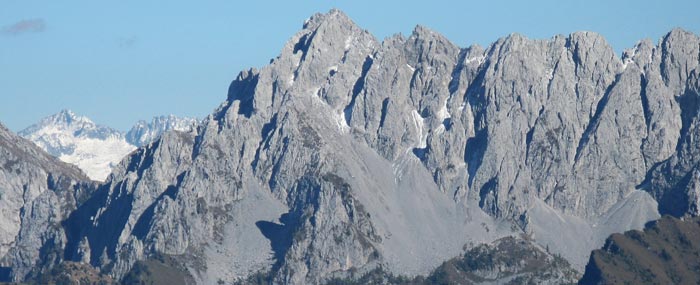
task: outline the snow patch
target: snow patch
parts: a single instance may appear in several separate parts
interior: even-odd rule
[[[459,106],[458,110],[461,112],[464,110],[466,106],[466,102],[464,102]]]
[[[486,56],[478,56],[474,57],[471,57],[466,59],[465,62],[466,64],[470,64],[474,62],[477,62],[479,66],[480,65],[484,63],[486,58],[484,57]]]
[[[449,112],[447,105],[447,100],[445,100],[440,110],[438,111],[437,116],[440,121],[442,121],[448,118],[451,118],[451,114]]]
[[[342,110],[339,112],[334,112],[333,116],[332,117],[334,120],[336,124],[337,128],[340,133],[342,133],[346,134],[350,132],[350,128],[346,121],[344,112]]]
[[[338,71],[338,66],[336,65],[332,65],[334,66],[330,66],[327,71],[330,73],[330,72],[334,72],[334,73]]]
[[[418,139],[419,145],[418,143],[417,148],[426,148],[427,146],[427,137],[428,133],[424,131],[424,118],[419,114],[417,110],[414,109],[411,113],[411,116],[413,120],[414,126],[416,128],[418,135]]]
[[[352,36],[348,36],[346,39],[344,45],[345,43],[344,49],[345,47],[345,51],[349,50],[352,44],[352,40],[353,40]]]
[[[319,94],[321,88],[320,87],[316,87],[312,89],[311,93],[313,97],[318,98],[320,96],[320,92]]]
[[[406,65],[411,71],[413,74],[415,72],[415,68],[407,63]]]
[[[551,81],[553,79],[554,75],[554,69],[552,68],[546,68],[545,73],[546,71],[547,81]]]
[[[198,120],[191,118],[179,118],[171,115],[156,117],[149,123],[142,121],[137,122],[127,134],[107,127],[96,124],[86,117],[79,116],[68,110],[64,110],[56,114],[45,118],[40,122],[20,131],[19,135],[33,142],[48,153],[58,158],[64,162],[76,165],[82,170],[93,180],[104,181],[112,171],[112,169],[120,163],[124,157],[136,149],[136,145],[145,145],[154,141],[163,133],[170,130],[175,130],[187,132],[195,131]]]
[[[445,128],[444,124],[440,124],[435,130],[436,131],[434,131],[436,135],[439,135],[445,132]]]
[[[629,64],[633,64],[636,63],[632,60],[633,59],[627,58],[623,60],[622,67],[623,70],[627,70],[625,69],[627,68]]]
[[[111,172],[112,168],[120,162],[124,156],[137,148],[133,145],[127,142],[123,134],[115,130],[97,125],[85,117],[80,117],[69,111],[63,111],[55,115],[43,119],[38,123],[18,133],[28,139],[47,152],[65,162],[76,165],[81,169],[92,179],[98,181],[104,181]]]
[[[622,63],[622,70],[626,70],[629,65],[630,64],[634,64],[635,62],[633,59],[635,56],[637,52],[637,48],[633,48],[635,49],[630,49],[626,50],[623,52]]]
[[[75,140],[73,143],[75,147],[74,153],[68,154],[61,154],[58,158],[64,162],[76,165],[86,173],[91,179],[99,181],[104,181],[111,172],[113,167],[117,165],[129,153],[137,148],[122,139],[115,138],[111,138],[107,140],[91,139]]]

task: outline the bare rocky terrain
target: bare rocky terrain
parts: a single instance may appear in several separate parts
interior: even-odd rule
[[[272,283],[279,284],[320,284],[341,280],[352,283],[366,276],[378,276],[383,283],[397,283],[448,276],[469,278],[464,283],[571,283],[582,275],[591,251],[604,245],[609,235],[639,228],[665,214],[686,218],[698,215],[698,120],[700,38],[696,35],[676,28],[655,44],[645,39],[618,57],[602,36],[591,32],[579,32],[536,41],[514,33],[486,47],[460,47],[427,27],[417,26],[410,36],[396,35],[380,41],[337,10],[311,16],[266,67],[242,71],[230,85],[227,99],[191,133],[170,132],[126,157],[95,192],[56,219],[62,242],[35,242],[57,253],[54,260],[88,264],[118,281],[136,269],[186,272],[182,280],[200,284]],[[21,282],[34,267],[22,256],[5,269],[7,279]],[[7,186],[11,193],[21,193],[21,186]],[[8,243],[8,251],[26,252]]]

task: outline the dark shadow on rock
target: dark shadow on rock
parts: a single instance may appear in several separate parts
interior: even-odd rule
[[[0,282],[11,282],[10,277],[12,272],[12,268],[10,267],[1,267],[0,265]]]
[[[288,212],[279,217],[280,224],[267,221],[260,221],[256,222],[256,225],[260,231],[269,241],[274,254],[275,264],[273,265],[272,272],[276,272],[281,266],[287,252],[291,246],[293,241],[293,233],[296,229],[298,224]]]
[[[133,235],[138,239],[143,241],[151,228],[153,217],[155,213],[155,208],[161,201],[167,197],[171,199],[171,200],[175,200],[179,188],[182,181],[184,177],[185,173],[181,173],[177,178],[177,182],[176,185],[169,185],[164,192],[159,195],[155,200],[139,217],[132,231],[132,235]]]

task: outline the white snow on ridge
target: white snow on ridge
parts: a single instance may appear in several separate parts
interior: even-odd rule
[[[113,129],[97,125],[87,118],[79,116],[68,110],[63,110],[57,114],[44,118],[38,123],[18,133],[22,136],[30,140],[49,153],[65,162],[76,165],[80,168],[92,179],[98,181],[104,181],[111,172],[112,166],[118,164],[124,156],[137,148],[128,143],[122,133]]]
[[[136,147],[128,143],[122,138],[111,138],[107,140],[103,140],[87,138],[82,140],[74,140],[75,150],[72,154],[61,154],[58,158],[65,162],[76,165],[80,168],[92,179],[98,181],[104,181],[111,172],[113,167],[117,165],[126,155],[136,149]]]
[[[76,165],[95,181],[104,181],[111,172],[113,167],[117,165],[127,155],[137,148],[135,144],[144,145],[156,139],[165,131],[170,130],[191,131],[197,123],[196,119],[167,116],[157,117],[150,123],[139,121],[129,133],[129,136],[134,143],[130,143],[125,134],[114,129],[96,124],[86,117],[79,116],[68,110],[64,110],[56,114],[45,118],[39,122],[21,131],[19,135],[33,142],[48,153],[67,163]]]
[[[414,124],[415,127],[418,133],[418,137],[419,143],[416,148],[423,148],[427,147],[427,137],[428,133],[424,130],[424,118],[419,114],[417,110],[414,109],[411,113],[411,116],[413,120]]]
[[[485,56],[475,56],[477,57],[467,58],[466,60],[466,64],[469,64],[473,62],[477,62],[479,66],[480,65],[483,64],[483,63],[485,60],[486,59]]]
[[[346,134],[350,132],[350,128],[346,121],[344,112],[342,110],[338,113],[339,112],[334,112],[334,114],[333,118],[339,131],[339,132],[344,133]]]
[[[633,48],[635,49],[630,49],[626,50],[623,52],[622,61],[622,70],[626,70],[629,65],[629,64],[633,64],[636,62],[632,59],[636,56],[637,51],[637,47]]]
[[[413,73],[415,72],[415,68],[409,64],[407,63],[406,65],[411,71]]]
[[[438,110],[437,116],[440,121],[442,121],[448,118],[451,118],[451,114],[450,114],[447,106],[448,100],[446,99],[443,104],[443,105],[439,111]]]
[[[133,145],[138,146],[146,145],[158,139],[164,132],[172,130],[184,132],[190,132],[194,131],[199,123],[197,119],[184,117],[177,117],[173,115],[161,116],[155,117],[149,122],[144,121],[142,120],[137,122],[126,134],[126,138],[127,142]]]
[[[344,47],[346,51],[349,50],[352,44],[352,40],[353,40],[352,36],[348,36],[346,40],[345,41],[345,45]]]

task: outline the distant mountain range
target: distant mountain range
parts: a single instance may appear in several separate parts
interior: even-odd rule
[[[37,123],[19,132],[19,135],[30,140],[49,153],[65,162],[76,165],[86,173],[93,180],[102,181],[108,176],[114,166],[120,162],[127,154],[139,147],[153,142],[164,132],[172,130],[191,132],[197,124],[197,120],[192,118],[180,118],[172,115],[155,117],[151,122],[139,121],[126,133],[121,132],[112,128],[96,124],[87,117],[77,115],[69,110],[63,110],[58,113],[42,119]]]
[[[102,184],[90,181],[76,168],[51,157],[27,141],[0,127],[0,281],[51,283],[56,277],[142,284],[536,284],[680,283],[698,284],[700,180],[700,36],[675,28],[656,43],[644,39],[619,57],[601,35],[584,31],[537,41],[514,33],[486,46],[459,47],[435,31],[418,25],[409,36],[396,35],[380,41],[337,9],[310,17],[267,66],[242,71],[232,82],[222,104],[191,132],[164,132],[153,144],[161,129],[187,126],[167,120],[137,125],[132,133],[122,134],[64,110],[22,133],[53,154],[79,163],[92,158],[96,177],[114,169]],[[112,160],[128,152],[118,165]],[[663,215],[674,216],[652,224]]]

